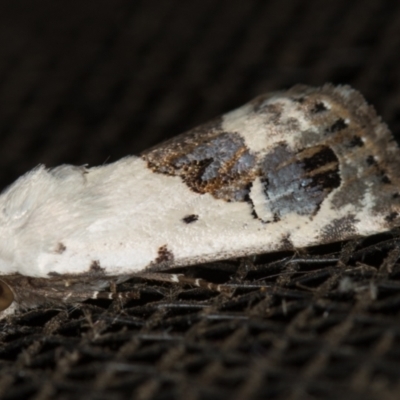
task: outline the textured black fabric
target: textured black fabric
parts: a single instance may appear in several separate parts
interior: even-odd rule
[[[400,3],[396,0],[115,0],[111,1],[67,0],[1,0],[0,5],[0,184],[2,188],[39,163],[53,166],[64,163],[97,165],[137,152],[244,103],[262,92],[290,87],[298,82],[318,86],[325,82],[348,83],[360,90],[375,107],[398,137],[400,126]],[[396,233],[343,246],[325,246],[311,251],[323,260],[311,262],[306,255],[281,254],[262,257],[255,261],[222,263],[188,271],[216,282],[235,282],[246,285],[260,281],[272,284],[268,291],[240,288],[230,297],[204,290],[133,280],[119,289],[138,288],[143,296],[122,305],[117,302],[93,302],[67,310],[39,309],[0,323],[0,399],[222,399],[396,399],[400,397],[400,292],[399,239]],[[287,257],[296,257],[296,262],[287,263]]]

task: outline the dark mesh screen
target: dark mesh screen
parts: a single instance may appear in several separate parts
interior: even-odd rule
[[[377,109],[398,137],[400,126],[400,3],[396,0],[142,0],[89,1],[85,0],[4,0],[0,2],[0,185],[4,187],[24,172],[40,163],[50,166],[66,163],[97,165],[137,152],[243,103],[261,92],[285,88],[299,82],[318,86],[325,82],[348,83],[360,90]],[[119,290],[139,289],[142,298],[125,302],[92,301],[66,309],[38,309],[0,323],[0,398],[5,399],[222,399],[398,399],[400,395],[400,238],[396,232],[360,241],[311,249],[307,252],[267,255],[253,259],[189,268],[186,274],[238,285],[231,297],[202,289],[135,280],[120,286]],[[267,284],[262,291],[253,286]]]

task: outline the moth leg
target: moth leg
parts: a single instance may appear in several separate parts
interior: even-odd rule
[[[240,260],[239,266],[237,270],[236,269],[235,277],[241,280],[242,280],[247,276],[248,272],[253,270],[257,268],[254,262],[256,258],[255,256],[251,256],[247,257],[242,257]]]
[[[90,297],[86,297],[86,299],[103,299],[112,300],[119,299],[117,300],[134,299],[139,299],[140,297],[140,293],[131,291],[127,292],[117,292],[115,288],[115,291],[111,290],[112,291],[98,291],[92,292],[91,296]]]
[[[325,256],[321,255],[312,255],[300,257],[294,257],[285,261],[284,263],[287,264],[297,263],[304,264],[314,264],[335,263],[339,261],[340,261],[340,255],[334,254]]]
[[[61,291],[49,294],[45,292],[41,293],[40,291],[35,294],[40,295],[44,299],[43,303],[48,303],[52,304],[61,302],[64,303],[68,303],[81,302],[90,299],[107,299],[111,300],[118,299],[134,299],[140,298],[140,294],[136,292],[120,292],[114,291],[92,290],[83,290],[79,291]]]
[[[117,292],[117,286],[115,282],[111,281],[109,285],[110,289],[110,292],[116,294]]]
[[[205,280],[200,278],[194,278],[188,277],[183,274],[175,274],[159,273],[143,272],[145,273],[135,274],[135,277],[139,277],[145,279],[163,282],[167,282],[185,284],[192,285],[198,287],[205,288],[214,291],[224,293],[231,293],[232,289],[223,284],[216,284]]]

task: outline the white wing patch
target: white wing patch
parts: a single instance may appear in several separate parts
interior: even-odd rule
[[[20,178],[0,196],[0,281],[10,287],[14,297],[13,306],[29,307],[43,304],[37,291],[34,302],[29,296],[32,290],[32,277],[43,294],[51,284],[53,301],[77,301],[95,295],[111,281],[118,282],[138,273],[153,272],[173,267],[327,243],[386,231],[399,224],[400,201],[398,172],[400,164],[400,152],[388,130],[358,92],[347,86],[326,85],[321,88],[298,86],[287,91],[264,95],[236,110],[145,152],[139,157],[131,156],[112,164],[87,169],[65,165],[51,170],[39,167]]]

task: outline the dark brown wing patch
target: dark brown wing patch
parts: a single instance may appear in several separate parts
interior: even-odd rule
[[[186,224],[190,224],[197,221],[199,218],[199,216],[195,214],[191,214],[186,216],[182,219]]]
[[[210,193],[216,198],[228,201],[244,201],[248,191],[248,186],[258,172],[256,166],[257,160],[256,155],[251,153],[245,145],[244,140],[238,133],[223,132],[219,124],[212,125],[208,124],[204,129],[197,129],[188,133],[184,140],[178,142],[173,140],[143,154],[142,157],[147,161],[149,168],[156,172],[181,177],[184,182],[194,191],[201,194]]]

